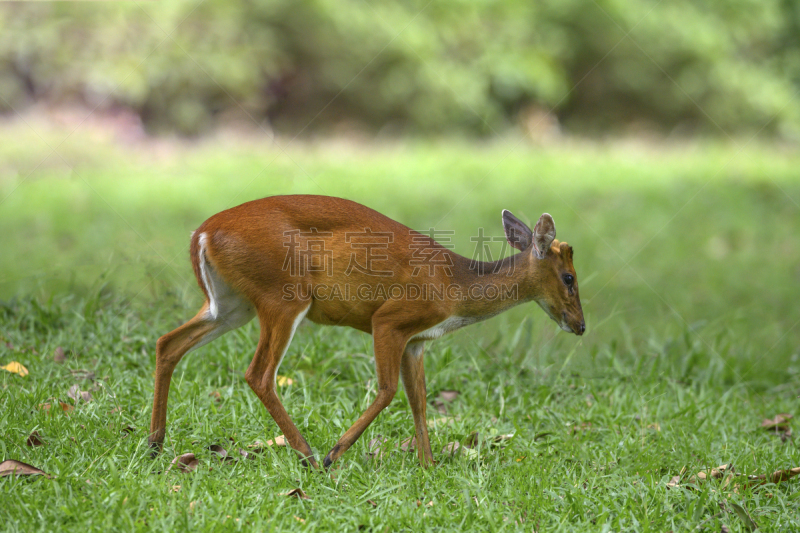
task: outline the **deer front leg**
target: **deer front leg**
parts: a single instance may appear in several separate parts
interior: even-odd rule
[[[387,327],[373,327],[373,333],[376,367],[378,382],[378,392],[374,401],[357,420],[345,433],[324,459],[323,464],[326,469],[351,447],[369,425],[385,407],[389,405],[395,394],[398,386],[400,366],[407,338],[397,331]]]
[[[401,367],[403,383],[413,416],[415,427],[416,446],[420,463],[424,467],[433,465],[433,458],[429,439],[426,415],[426,386],[424,370],[424,341],[409,342],[402,357]]]

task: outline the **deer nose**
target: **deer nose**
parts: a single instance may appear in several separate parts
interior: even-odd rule
[[[579,326],[578,331],[578,335],[582,335],[585,332],[586,328],[585,321],[582,321]]]

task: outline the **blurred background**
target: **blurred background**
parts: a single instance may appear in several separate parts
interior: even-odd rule
[[[499,213],[504,208],[533,223],[545,210],[554,216],[559,238],[573,245],[589,332],[581,341],[562,334],[534,307],[524,306],[456,337],[490,352],[497,339],[513,339],[522,356],[544,354],[566,364],[612,365],[618,356],[640,361],[680,353],[679,376],[709,371],[732,383],[756,378],[778,383],[800,374],[800,307],[800,156],[800,1],[744,0],[726,2],[621,0],[469,1],[320,0],[311,2],[194,0],[161,2],[0,2],[0,296],[7,313],[30,298],[46,317],[50,306],[80,305],[87,312],[102,312],[105,301],[132,309],[172,308],[169,325],[193,314],[201,300],[187,257],[189,233],[211,214],[254,198],[287,193],[329,194],[357,200],[417,229],[455,230],[452,242],[462,255],[473,254],[470,238],[483,226],[488,235],[502,235]],[[151,339],[170,328],[158,322]]]

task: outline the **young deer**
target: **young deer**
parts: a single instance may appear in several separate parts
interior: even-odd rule
[[[523,302],[535,301],[562,329],[582,336],[585,326],[570,246],[555,240],[555,226],[550,214],[542,214],[533,231],[508,211],[501,213],[507,242],[521,252],[494,262],[470,261],[433,240],[361,204],[334,197],[296,195],[271,197],[242,204],[210,217],[192,234],[190,252],[194,272],[207,300],[194,318],[157,340],[154,401],[149,440],[156,452],[161,449],[165,434],[167,399],[172,373],[184,354],[258,317],[261,337],[245,377],[293,448],[311,466],[318,468],[313,452],[285,410],[276,392],[275,376],[299,323],[305,318],[319,324],[349,326],[373,335],[378,387],[377,397],[330,451],[322,463],[327,467],[344,453],[394,397],[401,375],[413,416],[419,460],[424,467],[433,462],[426,421],[426,389],[423,362],[424,342],[493,316]]]

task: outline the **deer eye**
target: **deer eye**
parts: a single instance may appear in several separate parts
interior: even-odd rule
[[[574,277],[570,274],[564,274],[563,279],[564,283],[568,286],[572,286],[574,282]]]

